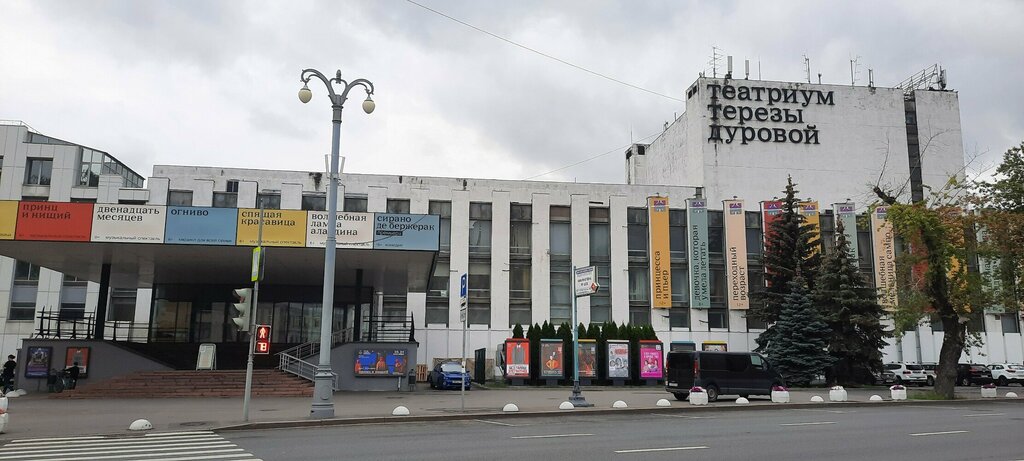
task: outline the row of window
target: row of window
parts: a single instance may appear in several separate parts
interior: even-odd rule
[[[82,160],[80,164],[80,174],[77,182],[78,186],[94,187],[98,186],[100,174],[109,174],[121,176],[123,180],[122,186],[132,188],[143,188],[143,179],[119,162],[104,153],[83,148]],[[26,165],[26,173],[24,184],[28,185],[47,186],[51,185],[53,160],[49,158],[28,158]]]

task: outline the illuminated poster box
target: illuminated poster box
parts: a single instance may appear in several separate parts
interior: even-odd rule
[[[578,339],[578,356],[579,376],[582,378],[597,378],[597,344],[596,340],[590,339]]]
[[[561,339],[541,339],[541,369],[540,376],[544,378],[560,378],[564,376],[564,365],[563,344]]]
[[[508,338],[505,343],[506,378],[519,378],[528,379],[530,376],[530,349],[529,340],[524,338]]]
[[[640,359],[640,379],[662,379],[663,375],[663,347],[661,341],[645,340],[639,341]]]
[[[608,370],[607,376],[611,379],[630,379],[629,341],[608,340],[607,344]]]
[[[407,351],[403,349],[393,349],[376,348],[372,349],[358,349],[355,364],[355,376],[402,376],[406,374],[408,366],[407,359]]]

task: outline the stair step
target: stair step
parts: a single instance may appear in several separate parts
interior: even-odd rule
[[[187,371],[168,371],[142,372],[93,383],[80,383],[81,387],[58,394],[51,394],[52,398],[74,399],[85,398],[108,398],[114,396],[118,398],[172,398],[195,397],[237,397],[244,394],[245,370]],[[253,370],[252,396],[312,396],[313,388],[312,382],[278,370]]]

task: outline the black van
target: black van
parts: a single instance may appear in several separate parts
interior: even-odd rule
[[[676,351],[669,351],[667,357],[666,390],[674,395],[677,400],[686,400],[691,388],[697,386],[704,388],[708,395],[708,401],[714,401],[722,394],[731,394],[746,397],[750,395],[769,395],[773,386],[784,385],[784,381],[778,372],[771,368],[766,359],[758,353],[746,352]]]

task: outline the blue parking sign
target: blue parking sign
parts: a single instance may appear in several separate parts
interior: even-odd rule
[[[466,298],[468,294],[468,274],[464,273],[461,275],[460,290],[460,297]]]

